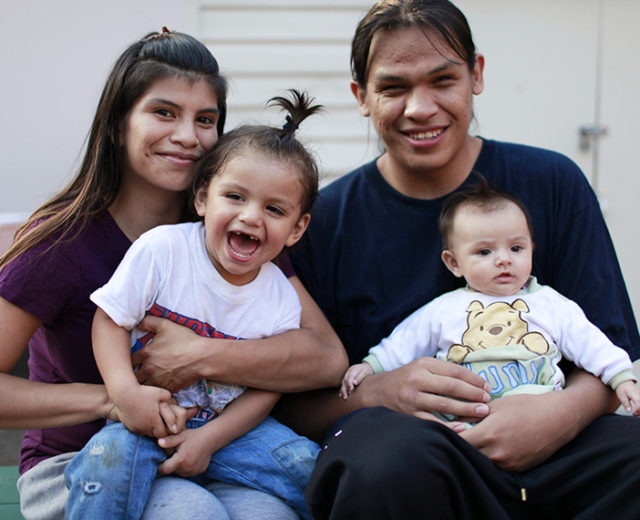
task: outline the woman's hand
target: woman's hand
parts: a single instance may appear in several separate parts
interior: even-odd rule
[[[151,386],[135,385],[124,390],[114,397],[115,409],[110,415],[116,414],[120,422],[133,433],[160,438],[172,433],[177,433],[179,422],[169,402],[171,395],[167,390]]]

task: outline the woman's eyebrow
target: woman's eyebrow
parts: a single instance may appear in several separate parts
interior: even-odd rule
[[[160,98],[152,98],[147,101],[146,105],[161,104],[168,105],[175,108],[180,108],[182,106],[168,99]],[[213,107],[209,107],[198,110],[198,113],[208,112],[215,113],[220,113],[219,107],[215,106]]]

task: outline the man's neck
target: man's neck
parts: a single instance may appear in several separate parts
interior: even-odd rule
[[[467,142],[454,159],[441,168],[423,171],[409,169],[399,164],[387,153],[383,154],[377,161],[377,166],[384,179],[395,189],[404,195],[413,198],[427,200],[437,199],[451,193],[463,183],[470,173],[480,153],[482,146],[482,140],[477,137],[468,136]]]

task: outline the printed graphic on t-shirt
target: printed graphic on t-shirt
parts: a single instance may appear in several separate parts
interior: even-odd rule
[[[529,312],[529,306],[521,299],[517,299],[511,304],[504,302],[495,302],[485,307],[479,300],[473,300],[467,308],[467,327],[462,335],[460,344],[450,345],[447,355],[448,360],[465,365],[486,379],[492,387],[492,396],[500,395],[522,385],[537,385],[549,383],[556,369],[550,364],[550,354],[556,354],[555,345],[551,353],[549,343],[540,332],[529,332],[529,325],[521,314]]]

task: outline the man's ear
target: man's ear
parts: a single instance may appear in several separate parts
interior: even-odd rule
[[[350,85],[351,91],[355,98],[358,104],[360,113],[363,117],[367,117],[371,114],[368,106],[366,102],[366,90],[361,87],[356,81],[351,81]]]
[[[442,260],[448,269],[457,277],[462,277],[462,274],[459,268],[458,263],[452,251],[448,250],[443,250],[441,256]]]
[[[472,91],[474,95],[478,95],[483,92],[484,86],[484,80],[483,73],[485,62],[484,55],[478,53],[475,57],[475,61],[474,66],[472,72]]]
[[[297,243],[304,233],[307,228],[310,221],[310,214],[305,212],[300,218],[291,232],[285,243],[286,247],[290,247]]]
[[[204,217],[206,211],[206,207],[208,186],[201,186],[196,192],[194,199],[194,205],[197,213],[200,217]]]

